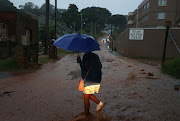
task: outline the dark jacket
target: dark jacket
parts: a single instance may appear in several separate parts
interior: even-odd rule
[[[84,84],[85,88],[86,86],[100,84],[102,76],[102,70],[101,72],[102,66],[102,65],[97,54],[90,52],[89,53],[85,53],[83,57],[82,61],[79,62],[81,69],[81,73],[82,79],[84,79],[90,67],[91,67],[91,68],[85,80]],[[92,68],[91,66],[92,64]]]

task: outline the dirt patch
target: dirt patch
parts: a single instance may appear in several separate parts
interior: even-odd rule
[[[68,75],[72,76],[71,80],[72,80],[76,79],[81,78],[81,71],[79,70],[75,71],[71,71]]]

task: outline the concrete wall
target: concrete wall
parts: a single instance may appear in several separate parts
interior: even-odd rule
[[[12,40],[10,41],[15,41],[16,27],[16,13],[14,12],[1,12],[0,10],[0,23],[2,26],[0,28],[1,29],[0,34],[0,41],[7,41]],[[2,38],[3,35],[1,34],[4,34],[8,37],[4,37]],[[8,31],[6,32],[7,34],[4,33],[4,31]],[[7,39],[4,39],[5,38]]]
[[[29,15],[25,14],[27,13],[11,12],[0,12],[0,23],[5,23],[7,26],[6,31],[7,29],[7,39],[0,39],[1,40],[0,43],[0,59],[5,59],[9,57],[13,57],[17,55],[21,58],[18,60],[22,60],[23,56],[25,56],[26,60],[30,62],[28,63],[33,62],[38,63],[38,21],[34,19]],[[26,35],[26,29],[32,30],[31,31],[32,33],[30,45],[25,47],[22,44],[22,36],[25,35]],[[24,52],[29,54],[21,54],[21,49],[21,47]],[[28,48],[29,49],[24,49],[24,48]],[[20,49],[16,49],[19,47]],[[18,46],[18,47],[15,46],[19,45]],[[0,32],[2,32],[1,30]],[[20,54],[18,54],[19,52]]]
[[[165,29],[161,29],[151,28],[153,29],[147,28],[138,28],[142,30],[144,30],[144,39],[142,40],[129,40],[129,29],[124,32],[118,36],[116,40],[114,42],[114,50],[115,50],[119,53],[125,56],[132,57],[138,56],[149,57],[161,58],[162,57],[164,44],[166,30]],[[168,39],[167,46],[167,50],[166,57],[180,57],[180,55],[177,50],[173,42],[169,40]],[[179,48],[180,46],[180,29],[172,29],[171,32],[172,36],[176,37],[175,38],[176,43],[177,41]]]
[[[28,29],[32,31],[32,37],[31,44],[35,44],[38,43],[38,21],[34,19],[30,18],[28,17],[30,16],[25,17],[27,16],[24,17],[23,15],[19,14],[17,14],[17,18],[16,29],[16,40],[20,42],[21,42],[21,37],[22,35],[26,35],[26,29]]]

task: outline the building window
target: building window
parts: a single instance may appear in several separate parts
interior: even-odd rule
[[[145,18],[146,21],[148,21],[148,15],[146,15]]]
[[[0,41],[7,41],[8,39],[8,25],[5,23],[0,23]]]
[[[144,5],[144,10],[146,10],[146,5]]]
[[[166,13],[167,12],[160,12],[158,13],[157,14],[157,18],[160,19],[165,19]]]
[[[149,7],[149,2],[147,2],[147,10]]]
[[[167,2],[167,0],[158,0],[158,6],[166,6]]]
[[[26,29],[26,33],[25,34],[28,40],[28,41],[32,42],[32,30],[30,29]]]
[[[167,28],[164,26],[156,26],[156,28]]]

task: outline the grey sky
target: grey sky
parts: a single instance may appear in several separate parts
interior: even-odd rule
[[[93,6],[106,8],[113,14],[119,14],[126,15],[130,12],[133,12],[143,0],[57,0],[58,2],[58,8],[67,9],[70,3],[71,4],[75,4],[79,9],[79,11],[84,8],[88,7],[92,7]],[[45,3],[46,0],[9,0],[18,8],[19,5],[23,5],[28,2],[32,2],[40,7],[41,7],[42,4]],[[54,5],[55,0],[50,0],[50,3]]]

